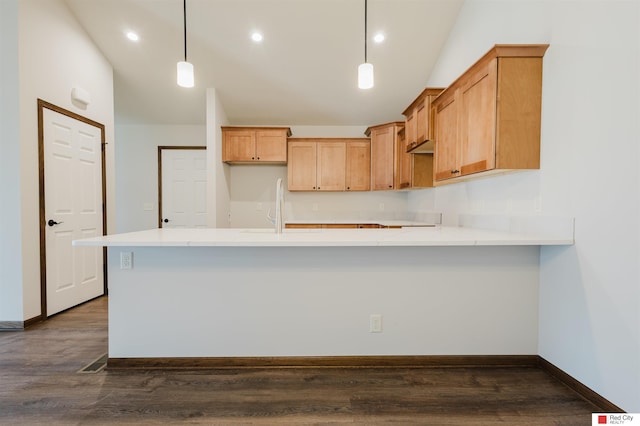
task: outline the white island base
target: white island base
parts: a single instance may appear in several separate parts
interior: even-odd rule
[[[537,354],[539,248],[535,246],[489,246],[484,247],[116,247],[109,250],[109,358],[248,357],[402,355],[428,355]],[[133,251],[133,270],[120,270],[121,251]],[[371,314],[382,314],[382,333],[370,333]]]

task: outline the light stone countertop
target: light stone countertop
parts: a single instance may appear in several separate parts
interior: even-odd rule
[[[272,228],[238,229],[207,228],[203,229],[155,229],[76,240],[71,244],[78,246],[136,247],[301,247],[410,246],[490,246],[521,245],[570,245],[574,243],[574,239],[567,236],[539,235],[462,227],[452,227],[436,225],[431,227],[414,227],[387,229],[285,229],[282,234],[276,234]]]
[[[342,224],[355,225],[359,224],[370,225],[377,225],[395,227],[430,227],[434,226],[434,223],[419,221],[387,219],[375,220],[360,220],[348,219],[344,220],[338,219],[325,220],[320,219],[316,220],[287,220],[285,224]]]

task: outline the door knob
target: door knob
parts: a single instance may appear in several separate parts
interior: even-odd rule
[[[60,224],[64,223],[62,222],[57,222],[52,219],[50,219],[47,223],[50,227]]]
[[[164,223],[168,223],[169,221],[170,220],[165,218],[163,221]]]

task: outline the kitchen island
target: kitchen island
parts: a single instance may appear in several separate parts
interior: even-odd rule
[[[573,244],[572,236],[546,236],[455,227],[436,226],[423,228],[330,230],[320,229],[285,230],[281,235],[270,229],[158,229],[73,241],[77,251],[84,246],[107,246],[109,287],[109,360],[232,358],[239,357],[323,357],[443,355],[537,355],[539,246]],[[133,256],[129,265],[121,262],[121,254]]]

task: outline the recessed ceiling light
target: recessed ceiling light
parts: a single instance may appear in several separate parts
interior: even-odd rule
[[[251,39],[255,42],[260,42],[263,40],[263,36],[261,33],[257,32],[253,32],[251,35]]]
[[[126,34],[126,37],[130,40],[135,42],[139,41],[139,37],[138,34],[132,31],[128,31]]]
[[[382,33],[377,33],[374,37],[374,42],[379,43],[383,42],[385,39],[385,35]]]

